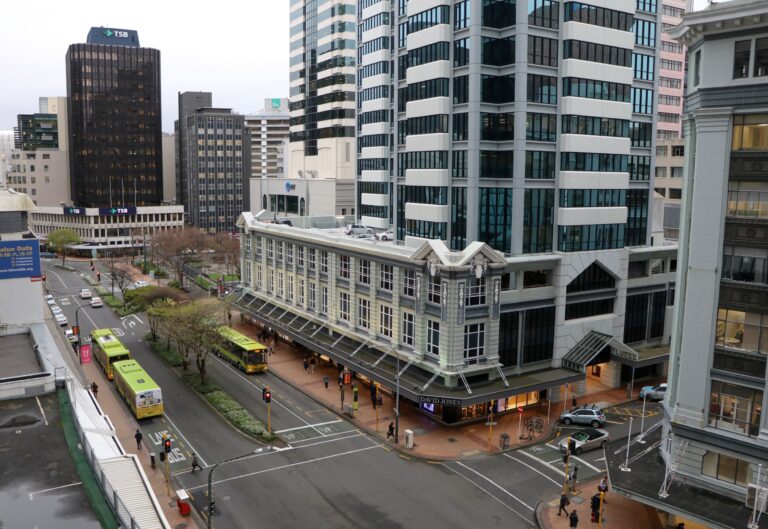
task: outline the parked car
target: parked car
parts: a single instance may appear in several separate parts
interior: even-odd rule
[[[577,424],[586,424],[596,428],[603,426],[606,420],[606,418],[601,408],[600,408],[595,405],[589,405],[585,406],[579,406],[561,414],[559,419],[564,425]]]
[[[49,252],[40,252],[40,257],[43,258],[55,258],[57,257],[55,253]]]
[[[55,304],[51,304],[50,307],[52,314],[55,316],[59,314],[63,314],[63,312],[61,308],[57,305]]]
[[[71,328],[67,328],[64,332],[65,332],[65,336],[70,343],[77,343],[79,339],[78,340],[78,336],[74,334],[74,332]]]
[[[372,229],[359,224],[350,224],[344,229],[344,233],[351,236],[354,236],[362,234],[368,234],[372,236],[374,233]]]
[[[575,445],[575,454],[580,454],[583,452],[598,448],[602,448],[612,439],[608,431],[601,429],[590,428],[575,432],[570,437],[566,436],[560,441],[559,445],[561,452],[566,452],[568,448],[569,439],[573,441]]]
[[[666,393],[667,387],[667,383],[663,383],[657,386],[646,386],[642,387],[639,393],[639,398],[654,401],[658,401],[663,400]]]
[[[381,232],[375,234],[376,239],[380,240],[381,241],[389,241],[394,240],[394,235],[393,231],[390,230]]]
[[[68,325],[68,321],[66,317],[63,313],[60,313],[55,316],[57,322],[59,326],[64,326]]]
[[[133,284],[133,288],[137,289],[139,288],[146,287],[150,285],[149,282],[142,280],[138,280]]]
[[[46,303],[50,306],[56,304],[56,301],[54,296],[49,294],[45,296]]]
[[[102,300],[98,297],[92,297],[90,301],[90,306],[95,308],[97,307],[101,307],[104,305],[103,304]]]
[[[92,296],[90,289],[86,288],[82,288],[79,294],[79,295],[81,299],[90,299]]]

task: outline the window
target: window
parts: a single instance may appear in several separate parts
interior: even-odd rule
[[[711,451],[707,451],[704,455],[702,461],[702,474],[719,480],[738,485],[745,486],[751,481],[750,467],[749,462],[726,455]]]
[[[667,168],[665,167],[661,167],[657,166],[655,169],[655,178],[666,178],[667,174]]]
[[[438,276],[430,276],[429,280],[428,291],[428,301],[432,303],[439,304],[441,303],[441,278]]]
[[[293,245],[289,244],[286,244],[285,251],[286,264],[288,265],[292,265],[293,263]]]
[[[453,67],[459,67],[469,65],[470,49],[469,38],[462,38],[454,41],[454,52]]]
[[[481,101],[489,103],[500,104],[514,102],[515,95],[514,82],[514,75],[482,75],[481,80]]]
[[[450,24],[450,6],[444,5],[440,5],[428,10],[416,14],[412,16],[408,17],[408,26],[407,31],[409,35],[427,28],[440,24]]]
[[[379,264],[379,287],[381,290],[392,291],[393,285],[393,266],[389,264]]]
[[[436,61],[445,61],[449,60],[450,52],[450,43],[445,41],[440,41],[418,48],[409,50],[407,57],[407,64],[409,68]]]
[[[768,253],[765,249],[725,246],[723,260],[722,279],[752,283],[768,284]]]
[[[313,247],[308,250],[309,254],[309,269],[311,270],[315,270],[316,268],[316,251]]]
[[[729,183],[727,215],[737,217],[760,218],[768,218],[768,189],[766,185],[755,182],[737,181],[733,181]]]
[[[570,96],[622,102],[630,102],[630,92],[631,86],[627,85],[604,81],[567,77],[563,79],[563,96]]]
[[[446,78],[438,78],[407,85],[407,89],[402,89],[402,95],[400,89],[398,92],[398,104],[402,105],[397,111],[405,112],[405,103],[409,101],[414,101],[437,97],[449,97],[449,80]],[[467,79],[465,76],[465,84]]]
[[[575,40],[565,40],[563,43],[563,59],[574,59],[626,67],[631,65],[632,50],[621,48],[591,42]]]
[[[339,255],[339,278],[350,279],[350,256],[346,255]],[[322,253],[321,255],[321,262],[322,260]]]
[[[270,293],[274,292],[275,280],[275,271],[274,269],[270,269],[267,278],[267,289]]]
[[[626,204],[626,190],[620,189],[561,189],[559,207],[624,207]]]
[[[667,59],[661,59],[660,64],[660,68],[664,70],[677,71],[682,71],[683,67],[683,63],[680,61],[671,60]]]
[[[593,300],[589,301],[566,304],[565,317],[566,320],[576,319],[605,314],[613,313],[614,298],[608,298],[607,299]]]
[[[272,239],[268,239],[266,240],[267,254],[267,258],[269,259],[273,259],[274,255],[273,249],[273,245],[274,241]]]
[[[651,148],[653,137],[653,124],[650,122],[633,122],[635,121],[629,123],[629,136],[631,140],[631,146],[638,148]]]
[[[360,259],[358,262],[358,282],[364,284],[370,284],[371,268],[371,264],[370,260],[364,259]]]
[[[639,80],[652,81],[654,80],[655,70],[655,56],[633,53],[632,58],[634,74],[634,78]]]
[[[316,290],[316,284],[313,282],[309,282],[309,310],[316,310],[317,303]]]
[[[761,77],[768,76],[768,37],[755,39],[755,54],[754,77]]]
[[[327,314],[328,310],[328,288],[325,286],[321,286],[320,308],[319,312],[323,314]]]
[[[658,99],[659,105],[677,106],[681,106],[681,98],[678,96],[674,96],[663,94],[658,94]]]
[[[470,0],[464,0],[466,1],[457,2],[454,6],[454,30],[463,29],[469,27],[470,15]]]
[[[351,320],[350,319],[350,296],[348,292],[340,291],[339,294],[339,319],[347,321]]]
[[[632,25],[633,15],[630,13],[608,9],[578,2],[569,2],[565,4],[564,20],[567,22],[572,21],[599,26],[622,31],[629,31]]]
[[[627,163],[627,170],[629,173],[631,181],[642,181],[650,179],[650,156],[636,155],[629,155]]]
[[[659,82],[659,86],[666,88],[670,88],[679,89],[682,87],[682,81],[679,79],[670,78],[668,77],[660,76]]]
[[[297,304],[303,306],[305,301],[305,280],[300,278],[298,281],[297,300]]]
[[[557,104],[557,77],[531,74],[527,74],[527,100],[531,102],[547,104]]]
[[[748,77],[749,73],[749,68],[751,48],[751,40],[735,41],[733,78],[735,79]]]
[[[479,178],[513,178],[513,158],[514,153],[512,150],[506,151],[490,151],[482,150],[480,153],[480,165]]]
[[[484,305],[486,302],[486,282],[485,278],[475,279],[477,278],[472,278],[467,282],[465,297],[465,306],[473,306]]]
[[[559,25],[559,14],[560,2],[553,0],[528,0],[528,21],[529,25],[554,29],[558,29]]]
[[[467,187],[453,186],[451,190],[451,232],[450,249],[464,249],[466,242],[467,200],[466,202]]]
[[[681,199],[682,197],[682,189],[670,188],[669,191],[669,198],[672,199]]]
[[[516,22],[516,0],[482,0],[482,25],[488,27],[500,29],[514,25]]]
[[[568,152],[561,152],[561,171],[582,171],[605,172],[626,172],[628,169],[628,159],[627,155],[596,153]]]
[[[480,187],[479,214],[478,240],[486,243],[495,249],[507,253],[511,251],[511,236],[513,189],[496,187]]]
[[[455,104],[468,103],[469,87],[468,81],[469,76],[465,75],[463,76],[458,76],[454,77],[453,82],[453,103]]]
[[[553,354],[554,338],[555,316],[555,307],[545,307],[543,308],[526,310],[523,314],[522,336],[523,334],[522,360],[523,364],[527,364],[551,360]]]
[[[415,317],[413,313],[403,312],[401,316],[402,344],[413,347],[415,342]]]
[[[461,150],[453,149],[451,153],[452,157],[452,178],[467,178],[467,150]]]
[[[644,89],[632,87],[631,92],[631,100],[634,113],[645,114],[653,114],[653,97],[654,91],[651,89]]]
[[[559,240],[558,249],[563,252],[596,250],[603,249],[612,249],[624,247],[624,242],[625,224],[600,224],[598,225],[586,225],[560,226],[559,231]]]
[[[526,151],[525,177],[531,179],[554,179],[555,167],[555,152],[549,151]]]
[[[302,246],[297,246],[297,266],[301,268],[304,267],[304,247]]]
[[[535,253],[552,251],[553,233],[554,189],[526,189],[524,203],[523,253]]]
[[[411,269],[404,269],[403,272],[403,295],[411,297],[416,297],[416,271]]]
[[[741,150],[768,150],[768,114],[756,114],[754,115],[738,115],[734,116],[733,129],[732,150],[736,151]]]
[[[624,120],[611,118],[574,115],[562,115],[562,134],[575,134],[605,136],[618,137],[629,137],[630,123],[628,120]]]
[[[438,321],[428,320],[427,325],[427,341],[426,352],[431,355],[439,357],[440,333],[440,325]]]
[[[627,211],[626,238],[625,242],[626,246],[637,246],[646,244],[648,209],[648,190],[635,188],[627,190]]]
[[[392,336],[392,307],[387,305],[381,305],[379,313],[379,334],[386,337],[391,338]]]
[[[638,45],[650,47],[655,47],[656,39],[656,23],[647,20],[635,19],[633,27],[635,35],[635,44]]]
[[[756,313],[725,309],[718,309],[718,316],[715,346],[754,353],[768,354],[768,315],[763,315]],[[740,263],[746,270],[745,277],[749,277],[748,265],[743,265],[743,258]],[[741,274],[741,270],[737,270],[736,274]],[[730,272],[733,273],[733,264]]]
[[[368,329],[370,321],[370,303],[369,299],[365,298],[358,298],[358,311],[357,326],[363,328]]]
[[[663,51],[677,54],[681,54],[683,50],[683,45],[675,42],[666,41],[662,41],[660,47],[661,51]]]
[[[526,139],[536,141],[555,142],[557,134],[557,118],[556,114],[531,113],[526,114]]]
[[[636,6],[637,10],[649,13],[657,13],[657,0],[637,0]]]
[[[476,364],[484,361],[485,323],[477,323],[464,326],[464,360],[465,364]]]
[[[328,252],[326,251],[322,251],[321,249],[320,254],[320,272],[323,273],[328,273]]]
[[[763,395],[762,391],[743,386],[712,380],[711,385],[709,416],[709,426],[751,436],[757,436],[759,432]]]
[[[514,140],[514,112],[509,113],[480,113],[481,123],[481,139],[493,141],[509,141]]]
[[[685,154],[685,146],[683,145],[676,145],[672,146],[672,156],[675,157],[683,157]]]
[[[529,35],[528,40],[528,63],[556,67],[558,63],[558,51],[557,40],[548,38]]]

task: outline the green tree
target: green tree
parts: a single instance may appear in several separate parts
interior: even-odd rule
[[[62,253],[62,265],[64,265],[69,247],[72,245],[81,243],[82,241],[79,235],[73,229],[63,228],[53,232],[48,235],[48,245],[58,251]]]

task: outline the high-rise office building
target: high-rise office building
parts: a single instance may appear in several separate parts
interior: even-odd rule
[[[551,0],[479,2],[402,2],[362,2],[358,20],[358,76],[359,216],[363,224],[383,228],[393,223],[397,239],[418,246],[420,239],[441,238],[456,250],[477,239],[507,254],[615,249],[650,243],[648,218],[654,141],[655,86],[659,17],[656,1],[562,2]]]
[[[72,200],[79,207],[145,206],[161,204],[163,194],[162,177],[160,52],[155,49],[140,47],[137,31],[100,27],[90,29],[86,44],[71,44],[67,52],[67,83]]]
[[[675,140],[682,137],[682,126],[683,98],[685,90],[686,47],[671,37],[668,32],[680,23],[683,15],[689,7],[690,0],[661,0],[661,33],[659,46],[658,113],[657,134],[658,140]],[[672,147],[672,143],[666,145]]]
[[[285,98],[269,98],[264,100],[264,108],[259,112],[245,116],[245,124],[250,134],[251,140],[251,159],[250,178],[274,178],[287,175],[288,142],[290,130],[289,99]]]
[[[669,33],[689,50],[686,103],[684,180],[670,364],[663,423],[656,436],[647,438],[648,444],[660,443],[661,458],[645,446],[630,451],[631,473],[619,471],[618,464],[626,465],[624,452],[609,467],[613,489],[667,513],[665,527],[686,526],[726,529],[765,527],[768,491],[768,414],[763,412],[768,404],[768,182],[768,113],[768,4],[763,0],[732,0],[684,15],[682,24]]]
[[[355,179],[354,122],[355,114],[356,6],[354,1],[346,0],[336,3],[325,3],[318,0],[291,0],[290,18],[290,124],[289,165],[294,177],[300,171],[315,175],[319,178]]]
[[[179,93],[179,107],[178,136],[180,168],[179,179],[188,223],[210,233],[234,231],[236,221],[241,212],[249,209],[248,179],[250,175],[250,146],[249,135],[244,123],[244,116],[234,113],[229,108],[197,107],[195,102],[201,93]],[[203,93],[205,102],[211,102],[211,93]]]
[[[0,186],[5,185],[7,170],[11,162],[11,154],[15,147],[14,138],[14,130],[0,130]]]
[[[187,180],[189,160],[186,144],[182,141],[186,136],[186,130],[182,130],[187,124],[180,119],[178,119],[174,122],[176,143],[176,199],[178,204],[188,205],[189,200],[187,193]],[[178,92],[178,107],[179,117],[188,115],[200,108],[209,108],[213,106],[212,99],[212,93],[208,92]]]

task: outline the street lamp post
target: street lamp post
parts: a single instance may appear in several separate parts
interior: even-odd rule
[[[232,462],[252,456],[263,451],[264,449],[260,448],[245,454],[222,460],[214,464],[209,471],[207,487],[208,487],[208,506],[207,529],[212,529],[213,507],[214,503],[212,493],[213,475],[218,466],[227,463]]]
[[[399,443],[399,407],[400,385],[400,357],[397,349],[393,346],[392,351],[395,355],[397,360],[395,377],[396,379],[395,407],[395,444]]]

